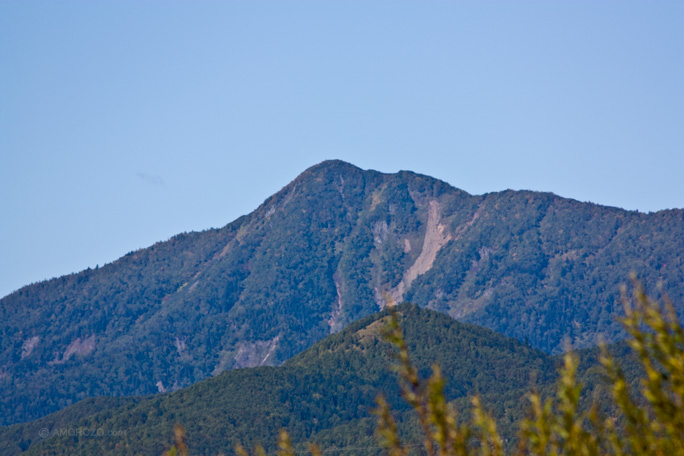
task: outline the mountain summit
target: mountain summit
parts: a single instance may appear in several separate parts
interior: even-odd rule
[[[131,253],[103,267],[27,286],[0,300],[0,416],[5,424],[37,418],[87,396],[144,394],[174,390],[235,367],[277,365],[331,333],[387,305],[408,301],[502,332],[555,354],[567,346],[588,347],[600,340],[613,341],[624,336],[614,318],[618,310],[619,287],[631,271],[638,271],[649,285],[662,280],[675,302],[683,303],[684,210],[674,210],[645,214],[573,201],[547,193],[507,191],[474,196],[430,177],[404,171],[394,174],[366,171],[341,161],[327,161],[310,168],[251,213],[219,229],[184,234]]]

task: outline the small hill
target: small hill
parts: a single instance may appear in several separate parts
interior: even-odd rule
[[[60,425],[72,428],[102,430],[103,436],[55,436],[45,439],[37,438],[37,426],[46,427],[52,433],[61,423],[56,419],[6,428],[0,435],[3,448],[12,448],[11,439],[22,438],[24,445],[31,444],[25,454],[116,455],[161,454],[170,438],[174,423],[182,423],[188,431],[188,442],[194,454],[230,453],[237,443],[272,445],[279,429],[287,428],[297,442],[311,439],[342,447],[351,438],[373,446],[371,410],[378,392],[382,391],[398,412],[408,412],[408,407],[399,397],[396,375],[388,368],[393,363],[390,347],[380,335],[389,311],[384,311],[356,322],[341,332],[330,336],[279,367],[263,367],[232,370],[179,391],[121,404],[113,397],[99,404],[104,411],[93,413],[91,408],[79,403],[61,412],[85,413],[85,418]],[[487,329],[457,322],[443,314],[403,304],[399,309],[406,339],[416,364],[424,374],[429,374],[431,363],[438,362],[449,379],[446,390],[449,399],[457,400],[476,393],[481,394],[503,423],[517,420],[523,411],[519,404],[532,385],[544,387],[551,384],[555,376],[553,359],[544,353]],[[110,436],[121,430],[126,430],[126,436]]]

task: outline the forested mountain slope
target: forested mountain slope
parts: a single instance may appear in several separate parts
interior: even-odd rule
[[[254,211],[222,228],[180,235],[146,249],[135,251],[104,267],[27,286],[0,300],[0,419],[6,424],[37,418],[86,397],[102,395],[136,395],[175,390],[230,368],[279,364],[329,334],[388,304],[406,300],[491,328],[551,353],[562,351],[566,343],[576,347],[592,346],[601,337],[610,342],[623,336],[614,318],[618,308],[619,286],[634,269],[651,286],[661,280],[676,303],[683,303],[684,212],[679,209],[646,214],[573,201],[546,193],[510,191],[473,196],[436,179],[408,172],[389,174],[362,170],[344,162],[330,161],[312,167]]]

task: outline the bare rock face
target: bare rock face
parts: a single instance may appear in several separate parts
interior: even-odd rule
[[[446,226],[439,223],[439,212],[440,208],[438,200],[431,200],[429,206],[427,224],[421,252],[409,269],[405,272],[401,281],[398,285],[389,292],[389,298],[388,305],[394,305],[403,302],[406,290],[408,290],[416,278],[431,269],[439,251],[451,238],[450,234],[445,232]]]
[[[22,360],[30,356],[36,346],[39,342],[40,338],[39,336],[34,336],[25,340],[21,348],[21,358]]]
[[[95,349],[95,336],[91,335],[83,339],[82,338],[78,338],[67,346],[61,356],[58,355],[51,363],[54,364],[63,364],[71,359],[71,358],[76,356],[82,358],[92,353]]]
[[[273,355],[278,344],[279,337],[275,337],[275,338],[265,341],[246,342],[239,345],[237,352],[235,355],[233,367],[237,368],[262,366],[274,364]]]

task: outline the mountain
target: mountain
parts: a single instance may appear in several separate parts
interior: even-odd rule
[[[143,395],[179,389],[228,369],[250,366],[278,365],[328,335],[389,304],[410,301],[495,330],[550,353],[558,353],[567,346],[590,347],[601,338],[611,342],[625,336],[614,319],[619,309],[619,287],[633,270],[651,287],[660,281],[676,303],[683,303],[684,210],[671,210],[646,214],[569,200],[547,193],[514,190],[473,196],[436,179],[404,171],[394,174],[365,171],[341,161],[326,161],[307,170],[253,212],[219,229],[182,234],[129,254],[106,266],[23,287],[0,301],[0,425],[35,419],[91,396]]]

